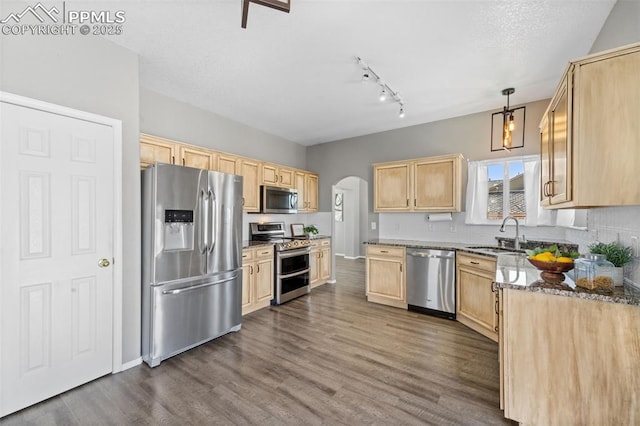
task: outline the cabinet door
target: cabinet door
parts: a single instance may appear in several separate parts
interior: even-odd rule
[[[253,297],[252,291],[253,285],[252,286],[253,278],[253,262],[249,262],[247,263],[243,263],[242,268],[242,310],[244,315],[245,311],[251,306]]]
[[[574,145],[574,165],[580,169],[574,170],[574,186],[573,199],[583,205],[640,205],[640,187],[637,183],[640,162],[640,45],[634,48],[611,54],[600,60],[589,61],[576,67],[573,116],[574,120],[573,134],[577,141]]]
[[[274,290],[273,287],[273,258],[269,259],[264,259],[256,261],[255,280],[255,301],[256,303],[273,299]]]
[[[235,174],[239,174],[239,168],[237,164],[239,159],[235,156],[229,154],[223,153],[218,153],[217,158],[217,165],[216,170],[225,173]]]
[[[549,198],[551,195],[550,191],[551,173],[551,153],[549,129],[549,122],[547,116],[545,115],[542,120],[540,126],[541,175],[540,188],[540,197],[541,205],[545,206],[549,206]]]
[[[214,152],[203,149],[199,149],[194,147],[181,145],[179,150],[180,152],[181,165],[196,168],[208,170],[212,170],[214,162]]]
[[[325,282],[330,279],[331,275],[331,247],[323,247],[320,251],[320,281]]]
[[[262,170],[262,176],[261,180],[263,185],[270,185],[275,186],[279,184],[279,179],[278,170],[277,166],[267,163],[263,163],[261,168]]]
[[[405,300],[404,292],[403,271],[403,264],[400,260],[391,258],[387,259],[383,258],[367,257],[367,290],[368,296],[376,296],[400,302]]]
[[[278,185],[283,187],[292,188],[294,187],[294,170],[280,167],[278,169],[279,182]]]
[[[551,128],[550,134],[551,140],[551,174],[552,178],[549,186],[551,195],[550,200],[551,205],[564,202],[571,200],[571,163],[572,159],[571,154],[571,140],[569,106],[569,93],[570,87],[568,83],[568,79],[572,74],[568,73],[563,80],[556,97],[552,102],[549,119]]]
[[[410,167],[409,163],[400,163],[398,164],[384,165],[374,166],[374,211],[409,211],[410,187]]]
[[[458,169],[455,158],[437,161],[415,161],[414,166],[413,193],[414,193],[413,205],[413,209],[419,211],[455,211],[459,210],[458,195],[457,193]]]
[[[463,267],[458,267],[458,298],[457,315],[459,321],[497,342],[497,328],[496,299],[495,294],[492,290],[493,280],[494,276],[484,271]]]
[[[295,184],[294,186],[298,193],[298,197],[297,206],[298,212],[307,212],[307,204],[306,197],[307,199],[306,188],[306,173],[297,171],[295,173]]]
[[[155,163],[175,164],[176,148],[176,144],[173,142],[149,135],[141,134],[140,141],[140,160],[142,168]]]
[[[310,255],[310,284],[312,288],[319,283],[320,279],[320,272],[321,268],[320,263],[320,250],[317,248],[312,248]]]
[[[241,159],[240,174],[243,178],[243,211],[248,212],[258,212],[260,199],[259,188],[260,185],[259,180],[259,170],[260,166],[258,162],[247,159]]]
[[[306,212],[318,212],[318,174],[311,174],[307,173],[305,176],[305,196]]]

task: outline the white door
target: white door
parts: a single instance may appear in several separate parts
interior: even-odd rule
[[[113,269],[110,264],[114,256],[113,127],[2,102],[0,106],[1,133],[0,148],[1,255],[0,264],[0,373],[0,416],[13,412],[106,374],[112,372],[113,294]]]

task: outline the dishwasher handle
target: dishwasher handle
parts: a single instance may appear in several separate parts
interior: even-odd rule
[[[426,258],[448,259],[452,259],[454,258],[454,254],[441,255],[437,255],[423,252],[408,252],[407,255],[415,257]]]

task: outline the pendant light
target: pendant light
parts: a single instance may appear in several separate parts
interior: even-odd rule
[[[516,148],[520,148],[524,147],[524,135],[525,107],[510,108],[510,95],[515,93],[515,88],[506,88],[501,91],[502,95],[507,96],[507,102],[502,111],[496,112],[492,114],[491,136],[491,151],[510,150]]]

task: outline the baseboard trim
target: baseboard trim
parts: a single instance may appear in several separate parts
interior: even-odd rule
[[[122,364],[122,370],[120,371],[124,371],[126,370],[134,367],[141,364],[142,362],[142,358],[140,357],[138,358],[133,360]]]

